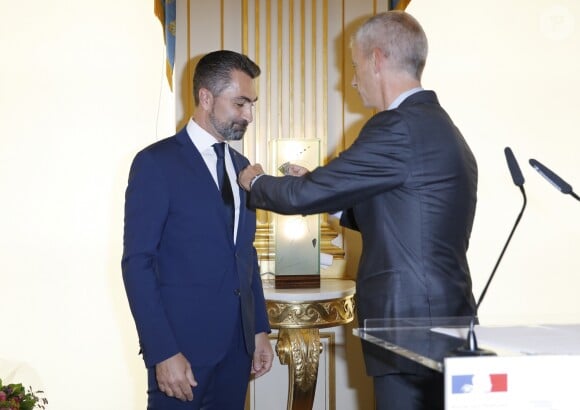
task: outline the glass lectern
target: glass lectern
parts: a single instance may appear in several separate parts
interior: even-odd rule
[[[390,319],[365,319],[363,328],[353,329],[355,335],[392,353],[420,364],[435,371],[443,372],[443,362],[446,357],[453,356],[453,352],[463,346],[472,317],[446,317],[442,318],[412,318]]]
[[[365,320],[364,327],[352,330],[355,335],[376,346],[403,365],[410,364],[422,366],[444,374],[445,410],[501,409],[510,410],[565,410],[580,409],[580,404],[577,395],[577,370],[580,366],[580,324],[557,324],[481,326],[474,327],[478,345],[484,349],[492,349],[495,354],[467,356],[464,351],[473,317],[457,317],[453,318],[421,318],[386,320],[382,319]]]

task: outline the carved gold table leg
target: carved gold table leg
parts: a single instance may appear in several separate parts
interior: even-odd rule
[[[322,351],[319,329],[337,326],[352,322],[354,315],[354,282],[343,280],[323,279],[319,292],[314,292],[310,289],[277,290],[270,288],[264,288],[269,319],[271,327],[278,330],[278,340],[276,346],[276,351],[282,365],[288,365],[289,383],[287,410],[312,410],[314,402],[320,355]]]
[[[288,365],[289,377],[288,403],[287,410],[295,410],[312,409],[314,400],[315,390],[317,380],[319,357],[322,350],[318,329],[280,329],[276,350],[281,364]]]

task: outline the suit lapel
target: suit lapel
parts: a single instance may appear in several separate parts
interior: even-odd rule
[[[201,154],[193,143],[185,128],[184,128],[175,136],[181,147],[180,151],[186,161],[195,173],[194,185],[202,184],[195,189],[200,189],[200,192],[207,192],[207,195],[214,195],[216,203],[220,203],[223,201],[219,190],[210,172],[207,167],[205,162]],[[223,211],[219,212],[221,221],[223,222],[225,231],[227,225],[225,209],[219,208]],[[233,237],[228,235],[229,241],[233,247]],[[234,160],[234,168],[236,164]],[[234,185],[231,189],[235,189]],[[241,218],[241,210],[240,212],[240,220]],[[229,154],[232,154],[231,149]]]

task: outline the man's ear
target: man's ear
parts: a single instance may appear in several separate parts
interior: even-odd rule
[[[380,49],[375,47],[372,51],[370,56],[371,62],[373,69],[374,72],[377,73],[381,70],[381,66],[384,58],[384,55]]]
[[[211,108],[213,105],[213,95],[208,89],[204,88],[200,88],[199,93],[199,103],[200,107],[207,111],[211,110]]]

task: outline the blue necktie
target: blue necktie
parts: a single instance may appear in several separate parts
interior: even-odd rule
[[[217,158],[217,162],[216,167],[218,183],[227,216],[229,230],[233,236],[234,228],[235,214],[233,193],[229,178],[227,173],[225,159],[225,142],[212,144],[215,152],[216,152]]]

